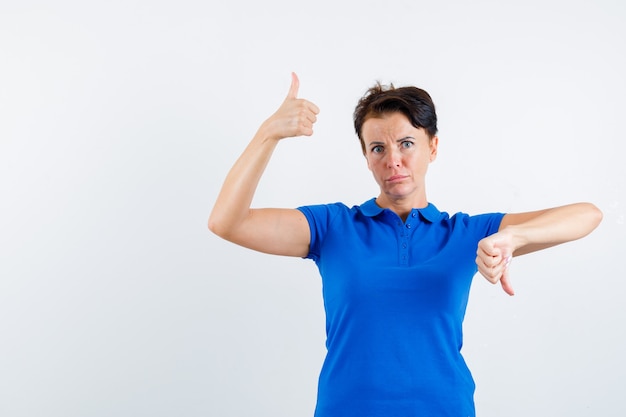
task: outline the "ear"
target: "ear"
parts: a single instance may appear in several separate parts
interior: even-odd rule
[[[430,151],[431,149],[430,156],[430,162],[432,162],[436,159],[438,150],[438,143],[439,141],[438,136],[434,135],[430,140],[429,143]]]

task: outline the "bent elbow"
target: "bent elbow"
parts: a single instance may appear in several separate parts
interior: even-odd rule
[[[593,204],[589,203],[591,207],[591,217],[593,224],[593,229],[595,229],[601,222],[603,218],[603,213],[598,207]]]
[[[226,232],[226,228],[223,226],[223,222],[221,222],[212,215],[211,214],[208,220],[208,227],[209,231],[210,231],[216,235],[221,237],[224,238]]]
[[[208,229],[213,233],[223,239],[235,243],[236,229],[232,223],[226,218],[222,218],[218,216],[210,215],[208,222]]]
[[[215,234],[217,234],[216,230],[217,226],[215,221],[210,217],[209,216],[208,225],[208,230]]]
[[[589,234],[598,227],[603,218],[603,213],[594,203],[587,202],[579,204],[580,210],[580,215],[579,219],[580,231],[582,235],[581,237]]]

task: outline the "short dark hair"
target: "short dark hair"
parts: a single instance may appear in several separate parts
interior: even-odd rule
[[[362,128],[365,121],[373,117],[379,117],[387,113],[399,112],[405,115],[414,127],[424,129],[431,139],[437,134],[437,118],[434,104],[430,95],[425,90],[412,86],[395,88],[393,84],[383,85],[378,81],[373,87],[369,88],[365,94],[358,102],[353,115],[355,131],[361,144],[363,154],[367,153],[362,135]]]

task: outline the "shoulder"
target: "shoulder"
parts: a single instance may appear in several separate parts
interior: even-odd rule
[[[434,224],[434,218],[437,218],[439,222],[446,223],[455,228],[459,227],[464,229],[476,231],[481,234],[486,232],[488,234],[495,233],[498,229],[505,213],[495,212],[476,214],[471,214],[462,211],[456,212],[450,215],[446,212],[439,211],[433,204],[429,204],[429,210],[428,217],[430,217]]]
[[[298,210],[304,213],[306,217],[312,216],[316,217],[323,216],[333,216],[339,213],[343,212],[347,212],[351,209],[342,202],[336,202],[334,203],[307,205],[297,207],[297,211]]]
[[[449,219],[456,224],[462,224],[464,228],[477,234],[484,237],[497,232],[505,214],[499,212],[476,214],[471,214],[460,212],[455,214]]]
[[[340,202],[334,203],[310,205],[301,206],[296,208],[306,217],[309,225],[310,235],[310,240],[309,253],[307,257],[317,261],[319,258],[324,242],[326,242],[329,236],[344,236],[347,231],[356,223],[355,218],[360,214],[360,206],[355,206],[349,207],[345,204]]]
[[[296,208],[305,214],[305,216],[322,217],[326,216],[331,218],[340,215],[348,215],[353,216],[359,213],[366,213],[376,210],[374,200],[376,199],[371,199],[360,205],[349,206],[342,202],[338,202],[322,204],[306,205],[298,207]],[[383,209],[378,208],[378,212]]]

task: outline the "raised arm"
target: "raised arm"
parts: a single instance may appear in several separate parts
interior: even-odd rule
[[[513,290],[510,284],[508,272],[508,265],[512,257],[521,255],[582,238],[592,232],[599,224],[602,219],[602,212],[594,205],[590,203],[579,203],[538,211],[504,215],[498,232],[480,241],[478,246],[476,262],[480,273],[493,283],[501,282],[503,288],[508,294],[513,295]]]
[[[287,96],[277,111],[263,123],[249,144],[228,173],[209,218],[208,225],[209,229],[220,237],[242,246],[259,251],[273,254],[304,257],[308,252],[310,235],[307,221],[303,214],[295,209],[250,209],[251,203],[258,184],[276,146],[281,139],[298,136],[311,136],[319,109],[316,105],[306,100],[298,98],[299,80],[295,73],[292,73],[292,82]]]

